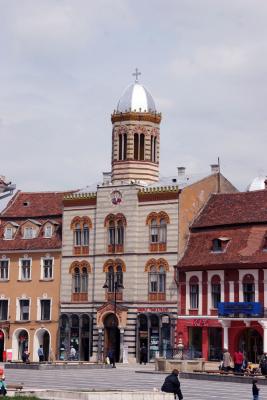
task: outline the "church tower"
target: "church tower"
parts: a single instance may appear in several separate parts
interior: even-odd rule
[[[151,95],[144,86],[140,84],[138,78],[140,72],[136,69],[134,74],[135,78],[135,82],[127,87],[121,97],[118,103],[117,108],[111,116],[111,120],[113,125],[112,136],[112,184],[119,184],[122,182],[137,182],[150,184],[159,180],[160,126],[161,118],[161,114],[157,113],[155,104]]]

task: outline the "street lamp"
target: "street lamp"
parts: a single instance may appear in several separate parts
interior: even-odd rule
[[[116,316],[117,297],[117,294],[120,289],[124,289],[124,287],[118,278],[118,273],[115,274],[115,280],[114,277],[114,272],[113,272],[111,281],[111,285],[108,284],[108,280],[106,280],[104,285],[103,286],[104,289],[110,289],[113,294],[114,292],[114,312]]]

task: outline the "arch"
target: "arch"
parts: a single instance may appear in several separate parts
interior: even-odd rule
[[[134,136],[134,160],[138,160],[139,158],[139,137],[138,133],[135,133]]]
[[[23,349],[28,348],[29,350],[30,338],[29,331],[23,327],[17,329],[13,332],[12,341],[12,350],[13,348],[12,360],[21,360]],[[24,339],[22,341],[22,336],[19,335],[24,335]]]
[[[161,223],[161,220],[163,220],[168,224],[170,223],[170,219],[168,214],[164,211],[160,211],[159,213],[155,212],[152,212],[147,216],[146,221],[146,225],[151,224],[152,220],[155,220],[156,218],[157,224],[159,224]]]
[[[164,211],[160,211],[158,214],[158,220],[160,223],[160,220],[165,220],[167,224],[168,222],[168,224],[170,223],[170,219],[168,214]]]
[[[157,219],[157,214],[156,212],[152,212],[147,216],[146,221],[146,225],[150,224],[153,219]]]
[[[111,222],[115,223],[116,217],[114,214],[108,214],[105,218],[104,222],[104,226],[107,227]]]
[[[119,213],[117,215],[116,213],[115,219],[117,223],[121,221],[125,227],[126,225],[127,227],[127,221],[125,216],[123,215],[125,214]]]
[[[91,265],[90,265],[88,261],[84,260],[80,261],[73,261],[70,266],[69,271],[69,273],[73,273],[75,269],[76,268],[77,268],[81,269],[86,268],[88,273],[91,273],[92,271]]]
[[[197,276],[192,276],[189,281],[190,286],[191,285],[195,284],[199,284],[199,280]]]
[[[71,229],[75,229],[76,225],[79,224],[80,224],[82,228],[85,225],[87,225],[90,230],[92,227],[92,223],[91,219],[87,216],[79,217],[81,216],[76,216],[72,219],[70,227]]]
[[[166,272],[169,271],[169,266],[168,262],[164,259],[163,258],[155,259],[153,258],[148,260],[145,266],[145,272],[150,272],[152,267],[156,267],[156,270],[159,271],[162,266]]]
[[[254,283],[255,279],[254,280],[254,275],[252,274],[246,274],[243,278],[242,284],[243,283]]]
[[[34,335],[33,344],[33,361],[39,361],[38,353],[38,349],[41,345],[43,346],[44,356],[44,361],[48,361],[51,350],[51,334],[47,329],[43,328],[38,328],[40,329],[37,329]]]
[[[103,268],[103,272],[109,272],[109,268],[112,267],[115,273],[118,272],[118,267],[121,266],[122,272],[126,272],[126,265],[124,261],[118,258],[114,260],[113,259],[109,259],[104,263]]]
[[[145,136],[142,132],[140,135],[139,141],[140,139],[140,145],[139,158],[142,162],[145,158]]]
[[[221,283],[221,279],[219,275],[213,275],[211,279],[211,284],[219,284]]]

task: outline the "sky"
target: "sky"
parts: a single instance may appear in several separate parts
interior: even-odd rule
[[[103,171],[110,171],[112,127],[110,117],[125,87],[134,81],[132,74],[137,66],[142,73],[140,80],[153,96],[158,111],[162,113],[160,163],[160,176],[176,176],[178,166],[184,166],[189,173],[208,172],[219,156],[222,173],[240,190],[245,190],[255,176],[267,173],[266,149],[267,145],[267,0],[62,0],[0,0],[0,175],[6,175],[22,191],[65,190],[80,188],[101,181]]]

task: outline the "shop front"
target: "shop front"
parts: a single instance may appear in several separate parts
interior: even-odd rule
[[[148,312],[138,313],[137,320],[137,333],[136,356],[137,361],[140,361],[140,347],[145,346],[147,351],[148,361],[152,361],[158,356],[171,357],[173,349],[173,332],[171,316],[169,314],[162,312],[154,312],[156,313]]]
[[[81,313],[65,313],[60,316],[59,325],[59,329],[58,358],[61,360],[71,360],[69,359],[84,361],[89,361],[92,354],[92,318],[91,314]]]

